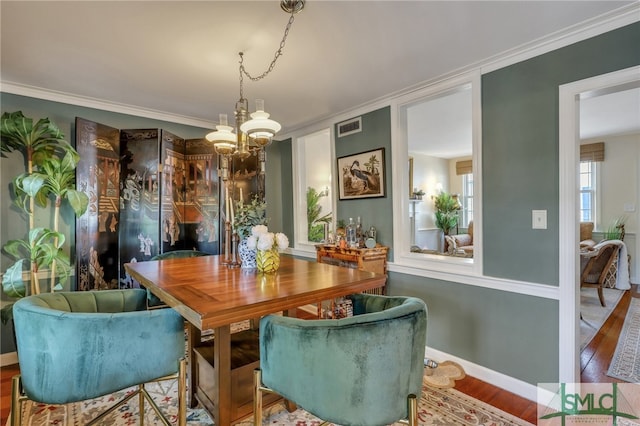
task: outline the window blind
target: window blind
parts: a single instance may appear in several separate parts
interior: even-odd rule
[[[457,161],[456,164],[456,174],[459,175],[471,174],[472,172],[472,160],[466,160],[462,161]]]
[[[580,162],[599,162],[604,161],[604,141],[595,143],[580,145]]]

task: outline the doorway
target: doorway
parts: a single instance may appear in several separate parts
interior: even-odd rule
[[[574,383],[580,382],[579,317],[580,291],[576,284],[579,275],[578,242],[578,194],[576,190],[578,174],[580,134],[579,115],[581,99],[600,94],[611,93],[640,87],[640,66],[626,69],[560,86],[559,92],[559,236],[560,267],[559,272],[559,382]]]

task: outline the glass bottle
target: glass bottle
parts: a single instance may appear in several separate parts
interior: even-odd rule
[[[356,247],[361,247],[363,242],[363,235],[362,230],[361,219],[358,215],[356,225]]]
[[[346,228],[346,234],[347,244],[349,248],[352,248],[356,246],[356,228],[352,218],[349,218],[349,223]]]

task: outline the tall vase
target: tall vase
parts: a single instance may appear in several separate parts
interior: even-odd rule
[[[257,250],[256,261],[258,271],[266,273],[273,273],[277,271],[279,267],[280,261],[280,256],[277,248],[267,250]]]
[[[238,254],[240,258],[241,262],[241,267],[244,269],[254,269],[257,267],[256,262],[256,249],[250,249],[247,243],[247,239],[242,239],[238,245]]]

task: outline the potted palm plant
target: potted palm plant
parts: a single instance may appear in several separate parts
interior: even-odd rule
[[[438,228],[442,230],[445,236],[450,234],[451,230],[456,227],[458,219],[458,211],[459,207],[457,199],[447,192],[443,191],[435,197],[435,223]]]
[[[322,191],[318,192],[315,188],[308,187],[306,197],[307,195],[307,221],[308,241],[315,242],[326,240],[327,236],[325,233],[325,225],[329,224],[332,220],[332,214],[330,212],[321,216],[322,206],[320,206],[319,202],[322,197],[328,196],[328,191]]]
[[[1,141],[0,156],[7,158],[6,154],[17,150],[24,155],[26,171],[15,177],[13,181],[14,202],[28,219],[28,234],[26,238],[8,241],[3,247],[4,252],[16,260],[5,272],[2,279],[3,290],[8,297],[18,298],[40,293],[42,284],[39,275],[43,269],[50,268],[50,292],[61,288],[61,284],[68,278],[70,270],[70,262],[62,247],[68,239],[59,230],[60,209],[63,202],[67,201],[76,215],[84,214],[88,205],[87,195],[75,189],[75,171],[79,158],[78,153],[65,139],[59,128],[46,117],[35,122],[18,111],[13,113],[4,113],[0,119],[0,131]],[[54,209],[51,216],[53,224],[52,229],[35,226],[35,218],[36,206],[40,208],[48,208],[50,199]],[[6,323],[12,316],[12,303],[2,307],[2,321]],[[23,278],[23,269],[29,269],[28,288]]]

